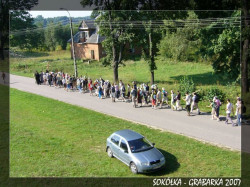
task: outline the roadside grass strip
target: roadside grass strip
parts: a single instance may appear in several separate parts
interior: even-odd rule
[[[237,177],[241,176],[241,157],[240,152],[228,150],[195,140],[184,136],[162,131],[106,115],[83,108],[40,96],[16,90],[17,89],[10,89],[10,177],[153,177],[157,176],[166,177]],[[122,129],[131,129],[143,135],[152,142],[156,143],[156,147],[163,153],[166,159],[166,165],[164,169],[155,173],[134,175],[125,164],[114,158],[109,158],[105,151],[107,137],[114,132]]]

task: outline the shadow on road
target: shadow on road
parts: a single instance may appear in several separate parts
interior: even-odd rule
[[[161,170],[151,173],[148,173],[144,175],[151,176],[161,176],[172,173],[176,171],[177,171],[180,166],[180,164],[177,159],[174,155],[161,149],[157,148],[164,156],[166,160],[166,164],[165,165]]]

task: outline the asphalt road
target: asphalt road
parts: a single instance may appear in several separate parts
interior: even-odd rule
[[[173,111],[168,108],[158,109],[155,110],[150,107],[143,107],[133,108],[132,103],[118,102],[112,103],[110,98],[106,99],[99,99],[95,96],[90,96],[89,93],[81,94],[78,92],[67,92],[63,89],[56,88],[45,85],[36,85],[34,78],[30,78],[14,75],[10,75],[10,87],[20,90],[36,94],[61,101],[86,108],[109,115],[117,117],[138,123],[170,132],[183,135],[205,142],[219,146],[229,148],[233,150],[241,150],[241,127],[232,127],[232,124],[226,125],[223,120],[219,122],[209,119],[212,117],[207,114],[187,116],[186,111]],[[222,115],[226,111],[221,111]]]

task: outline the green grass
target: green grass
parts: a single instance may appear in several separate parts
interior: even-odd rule
[[[168,92],[172,89],[176,92],[179,88],[179,81],[183,76],[187,76],[193,80],[196,86],[197,90],[203,90],[213,86],[217,87],[223,91],[231,101],[236,102],[236,96],[240,94],[240,85],[233,86],[230,84],[228,86],[228,81],[215,74],[213,69],[210,64],[190,62],[175,62],[168,59],[164,60],[160,58],[156,58],[157,69],[155,72],[155,83],[157,83],[160,88],[164,87]],[[45,71],[48,66],[51,71],[62,71],[66,73],[74,74],[73,61],[70,57],[70,51],[56,51],[54,52],[41,53],[37,52],[32,53],[24,52],[20,55],[25,58],[13,57],[10,60],[10,71],[11,73],[23,76],[33,77],[35,71]],[[135,80],[139,83],[143,83],[150,82],[150,73],[147,62],[137,59],[135,60],[128,60],[124,62],[125,66],[119,66],[119,79],[123,80],[124,83],[130,83]],[[89,65],[78,59],[77,63],[79,75],[86,75],[93,79],[96,79],[102,77],[107,80],[113,81],[113,71],[111,66],[105,67],[100,62],[94,61]],[[211,109],[205,107],[210,104],[206,101],[200,103],[201,110],[208,113]],[[223,105],[221,114],[225,113],[225,106]]]
[[[149,128],[148,127],[105,115],[89,110],[61,102],[32,94],[12,89],[10,91],[10,177],[42,177],[46,176],[69,177],[130,177],[134,176],[126,165],[114,158],[109,158],[105,152],[106,138],[115,131],[122,129],[132,129],[144,135],[151,141],[156,143],[156,147],[165,155],[167,164],[164,170],[150,175],[146,175],[138,174],[139,177],[149,176],[182,177],[238,177],[241,175],[240,168],[240,152],[228,150],[200,142],[187,137]]]

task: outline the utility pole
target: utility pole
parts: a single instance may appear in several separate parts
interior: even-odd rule
[[[72,19],[68,10],[64,8],[59,8],[62,10],[66,10],[68,12],[69,16],[70,23],[71,37],[71,43],[72,53],[74,64],[74,69],[75,73],[74,71],[75,77],[76,79],[78,75],[77,68],[77,64],[76,63],[75,52],[74,47],[73,34]]]

